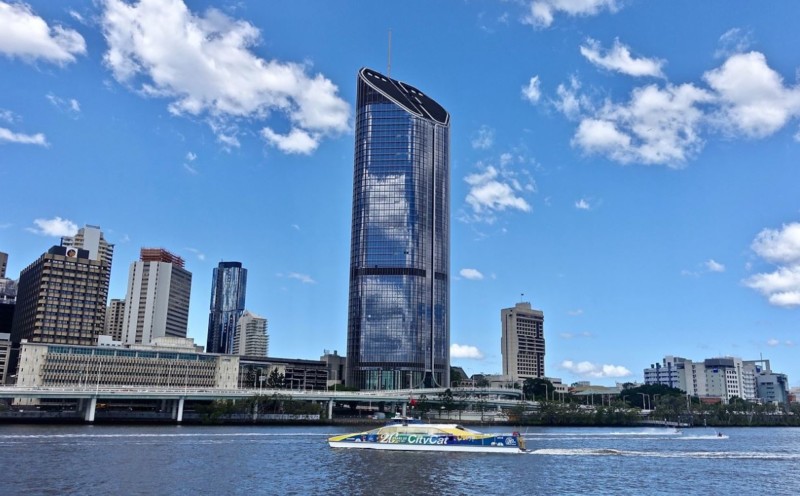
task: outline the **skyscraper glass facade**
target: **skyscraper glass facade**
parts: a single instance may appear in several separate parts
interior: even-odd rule
[[[412,86],[365,68],[358,75],[348,321],[348,384],[362,389],[394,389],[427,386],[449,386],[449,114],[436,102]]]
[[[247,270],[243,268],[241,262],[220,262],[217,268],[213,269],[212,286],[206,352],[229,354],[233,353],[233,342],[235,335],[237,322],[245,310],[245,305]]]

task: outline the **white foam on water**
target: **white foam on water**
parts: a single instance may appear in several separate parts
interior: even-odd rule
[[[642,431],[621,431],[599,432],[578,432],[574,431],[568,432],[526,432],[522,435],[527,438],[542,437],[555,437],[559,438],[568,437],[572,438],[591,437],[629,437],[680,436],[680,432],[674,430],[654,429],[649,429]]]
[[[535,455],[554,456],[614,456],[637,457],[666,458],[724,459],[782,460],[800,460],[800,453],[741,452],[729,451],[668,451],[662,452],[622,450],[602,448],[576,448],[574,449],[542,449],[532,450],[528,453]]]
[[[295,437],[299,436],[306,437],[328,437],[336,434],[306,433],[263,433],[253,432],[251,433],[148,433],[126,434],[42,434],[20,435],[0,435],[0,441],[7,439],[55,439],[64,438],[85,439],[108,438],[189,438],[222,437]]]

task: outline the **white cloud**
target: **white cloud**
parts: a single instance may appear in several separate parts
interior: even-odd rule
[[[484,278],[483,274],[476,269],[470,268],[465,268],[460,270],[459,274],[466,279],[473,280],[481,280]]]
[[[707,269],[711,272],[724,272],[725,270],[725,265],[719,263],[712,259],[710,259],[704,263]]]
[[[594,364],[587,361],[575,362],[571,360],[564,360],[559,367],[581,377],[594,378],[613,378],[626,377],[632,375],[626,367],[618,365],[601,364]]]
[[[308,275],[299,273],[292,272],[287,275],[288,278],[297,280],[305,284],[314,284],[317,282]]]
[[[0,121],[3,121],[8,123],[12,123],[16,120],[16,116],[12,111],[3,109],[0,109]]]
[[[752,44],[752,33],[748,31],[744,31],[739,28],[732,28],[722,35],[719,40],[719,47],[715,52],[714,56],[718,58],[729,57],[734,54],[746,52]]]
[[[25,228],[30,232],[41,235],[58,237],[67,236],[74,236],[78,230],[78,226],[72,221],[57,216],[51,219],[36,219],[33,221],[36,226],[35,228]]]
[[[195,175],[199,174],[199,171],[188,163],[183,163],[182,165],[184,169],[188,172],[193,175]]]
[[[292,224],[291,227],[295,230],[300,231],[301,229],[299,225],[297,224]]]
[[[52,93],[48,93],[45,97],[50,103],[60,111],[69,113],[76,114],[80,113],[80,103],[75,99],[63,99],[57,96]]]
[[[554,16],[559,13],[563,13],[572,16],[591,16],[596,15],[606,9],[613,13],[617,10],[619,2],[616,0],[534,0],[529,2],[529,13],[522,18],[523,24],[529,24],[535,27],[542,28],[550,26],[554,20]]]
[[[589,210],[592,208],[588,201],[586,199],[582,198],[581,199],[575,202],[575,208],[579,209],[580,210]]]
[[[711,100],[711,94],[690,84],[675,86],[669,84],[663,89],[650,85],[634,89],[628,104],[616,104],[609,101],[592,116],[583,118],[571,143],[589,154],[601,154],[621,163],[665,164],[674,167],[679,167],[702,147],[703,142],[697,132],[704,115],[699,105]]]
[[[450,349],[450,354],[451,358],[481,359],[483,359],[484,355],[477,347],[469,345],[460,345],[456,343],[452,343]]]
[[[32,144],[42,146],[49,146],[49,145],[44,134],[40,133],[29,135],[20,133],[16,133],[6,128],[0,127],[0,143],[7,142],[21,144]]]
[[[206,259],[206,255],[199,250],[195,248],[186,248],[189,252],[193,253],[199,261],[205,261]]]
[[[768,340],[766,344],[771,347],[775,347],[779,345],[780,343],[780,341],[776,339],[772,338]]]
[[[569,315],[574,316],[578,316],[583,314],[585,310],[581,309],[577,309],[575,310],[571,310],[567,312],[568,314]]]
[[[664,77],[662,72],[663,60],[646,58],[636,58],[631,55],[629,47],[615,40],[613,47],[602,54],[603,50],[599,42],[593,39],[588,38],[585,45],[580,47],[581,54],[594,65],[609,70],[636,77],[646,76],[657,77]]]
[[[59,25],[49,26],[45,20],[33,13],[32,9],[26,4],[0,2],[0,53],[30,62],[40,59],[61,65],[75,61],[75,55],[86,54],[85,40],[77,31],[63,27]]]
[[[282,135],[275,133],[271,128],[264,128],[261,132],[263,137],[273,146],[286,153],[293,154],[302,154],[309,155],[316,149],[319,144],[318,140],[305,131],[298,129],[293,129],[286,135]]]
[[[217,9],[209,8],[203,15],[191,13],[181,0],[142,0],[133,6],[118,0],[105,0],[102,25],[109,48],[103,59],[117,81],[138,88],[142,95],[170,99],[169,111],[177,115],[204,116],[221,142],[228,146],[238,146],[236,122],[240,119],[265,120],[279,114],[288,124],[288,131],[283,134],[274,131],[272,126],[263,128],[262,135],[269,144],[287,153],[311,153],[324,137],[348,131],[349,105],[337,95],[338,88],[321,74],[307,75],[307,64],[262,59],[249,50],[259,42],[260,31],[247,21],[232,19]]]
[[[486,149],[490,148],[493,144],[494,140],[494,130],[487,126],[483,125],[472,138],[471,144],[474,149]]]
[[[572,77],[569,84],[560,84],[552,104],[569,119],[580,122],[570,143],[585,153],[601,155],[620,163],[660,164],[678,168],[697,155],[704,145],[702,133],[706,131],[721,131],[730,136],[761,138],[775,133],[800,115],[800,84],[792,86],[785,85],[781,76],[768,66],[763,54],[756,52],[732,55],[720,67],[705,73],[702,78],[707,87],[689,83],[678,85],[667,83],[661,86],[652,84],[633,89],[627,102],[615,102],[607,99],[599,106],[579,90],[581,86],[577,78]],[[800,141],[800,132],[793,139]]]
[[[541,96],[540,84],[539,75],[530,78],[528,85],[522,88],[522,97],[531,103],[536,104],[539,100]]]
[[[757,254],[769,262],[778,263],[800,263],[800,221],[788,224],[784,224],[780,230],[776,229],[764,229],[757,235],[751,245],[751,249]]]
[[[472,208],[475,220],[490,222],[494,220],[493,213],[510,209],[514,209],[526,212],[530,211],[531,207],[526,200],[518,195],[524,191],[528,191],[516,178],[514,173],[505,169],[499,170],[492,166],[488,166],[481,172],[468,175],[464,179],[471,187],[466,199],[467,204]]]
[[[569,85],[560,84],[556,90],[558,98],[552,102],[556,109],[565,115],[569,119],[576,119],[581,116],[582,111],[591,109],[591,103],[587,97],[578,93],[581,87],[580,81],[575,76],[571,76]]]
[[[197,159],[197,155],[194,153],[190,151],[191,152],[187,152],[186,157],[185,157],[187,161],[191,162]]]
[[[739,133],[752,138],[760,138],[772,134],[784,126],[789,119],[800,115],[800,86],[785,87],[781,76],[767,65],[765,56],[757,51],[743,54],[736,54],[727,59],[721,67],[705,73],[703,78],[718,94],[720,109],[716,121],[716,126],[733,133]]]
[[[764,229],[756,237],[751,245],[751,249],[766,261],[775,264],[776,268],[773,272],[756,274],[743,281],[745,285],[759,292],[768,298],[770,304],[783,307],[795,307],[800,306],[800,223],[795,222],[782,226],[781,230],[773,229]]]

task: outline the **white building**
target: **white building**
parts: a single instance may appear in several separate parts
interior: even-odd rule
[[[502,331],[501,342],[502,364],[502,375],[510,377],[513,382],[518,382],[530,378],[541,378],[545,376],[544,364],[545,352],[545,341],[543,333],[543,311],[532,309],[530,302],[519,302],[512,308],[502,309],[501,314]]]
[[[123,342],[128,344],[139,343],[149,344],[155,338],[166,336],[186,337],[187,333],[189,305],[192,275],[184,267],[184,260],[163,249],[148,249],[142,248],[140,260],[131,264],[129,274],[123,325]]]
[[[99,226],[86,225],[84,228],[79,229],[75,236],[66,236],[61,238],[61,246],[79,248],[84,249],[89,251],[89,259],[94,260],[104,261],[107,263],[109,272],[111,271],[114,247],[114,245],[107,242],[104,238]]]
[[[235,334],[233,342],[233,354],[251,356],[268,356],[269,340],[267,329],[268,325],[267,319],[254,314],[249,311],[245,310],[241,317],[237,321]]]
[[[693,396],[720,398],[726,402],[735,397],[753,401],[753,400],[775,401],[764,397],[758,385],[758,378],[771,373],[769,360],[745,360],[735,357],[720,357],[705,359],[701,363],[680,357],[666,356],[661,361],[644,370],[645,384],[659,384],[680,389]]]

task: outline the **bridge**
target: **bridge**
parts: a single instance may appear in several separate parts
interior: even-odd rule
[[[117,400],[155,400],[170,401],[173,421],[182,422],[185,400],[199,401],[234,400],[257,398],[268,398],[276,395],[292,400],[327,403],[328,418],[333,418],[333,406],[335,402],[384,403],[400,404],[404,416],[407,404],[412,398],[418,401],[423,394],[429,402],[436,403],[442,402],[440,395],[445,394],[446,388],[390,390],[356,391],[335,391],[284,389],[223,389],[209,388],[201,389],[117,386],[119,387],[34,387],[6,386],[0,388],[0,398],[27,399],[62,399],[77,400],[80,410],[84,412],[84,419],[88,422],[94,421],[98,400],[110,401]],[[449,388],[455,399],[467,401],[482,401],[487,407],[506,408],[517,406],[522,398],[522,390],[501,388]]]

